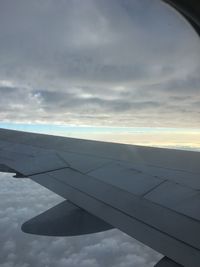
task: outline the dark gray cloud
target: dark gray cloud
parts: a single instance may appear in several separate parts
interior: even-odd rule
[[[87,93],[77,88],[73,91],[68,90],[64,92],[59,90],[59,92],[43,90],[29,90],[28,88],[6,87],[0,87],[1,96],[0,101],[1,108],[0,113],[1,118],[21,122],[29,122],[33,121],[48,122],[78,123],[100,125],[137,126],[145,126],[150,124],[156,126],[180,126],[185,127],[198,126],[200,118],[199,107],[200,96],[196,92],[196,87],[189,96],[187,91],[178,95],[172,90],[173,83],[168,85],[168,89],[158,89],[157,86],[150,88],[147,94],[138,90],[132,91],[128,88],[125,92],[121,91],[115,92],[115,96],[103,95],[101,89],[99,94],[97,90],[93,95],[86,87]],[[172,91],[172,93],[168,95],[167,90]]]
[[[42,1],[30,1],[20,0],[16,3],[12,1],[2,0],[0,4],[0,88],[1,100],[0,117],[1,121],[35,122],[56,122],[77,124],[116,125],[123,121],[120,117],[120,111],[125,123],[120,126],[186,126],[197,127],[199,120],[199,109],[193,103],[198,101],[200,96],[199,78],[200,62],[200,45],[199,38],[194,31],[184,19],[158,0],[129,0],[123,1],[87,0],[83,2],[79,0],[59,1],[52,0]],[[193,118],[186,120],[184,111],[188,111],[188,116]],[[90,119],[96,113],[97,120]],[[188,100],[181,98],[188,96]],[[104,120],[98,118],[109,118]]]
[[[1,234],[0,245],[0,267],[15,267],[19,266],[27,267],[32,266],[45,267],[79,267],[103,267],[101,266],[109,267],[113,266],[120,267],[133,267],[149,267],[154,265],[162,256],[147,247],[117,230],[113,230],[96,234],[77,237],[61,237],[63,238],[37,236],[25,234],[20,230],[20,225],[25,221],[63,200],[58,196],[27,179],[21,180],[13,179],[10,175],[0,173],[1,184],[0,193],[0,230]]]

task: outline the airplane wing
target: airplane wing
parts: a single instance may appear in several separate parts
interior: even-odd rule
[[[5,172],[15,173],[18,178],[27,177],[66,199],[65,201],[25,223],[22,227],[23,231],[36,234],[65,236],[70,235],[77,235],[107,230],[113,227],[117,228],[156,250],[166,256],[157,266],[186,266],[195,267],[199,265],[200,257],[200,152],[183,151],[103,142],[60,137],[9,130],[0,129],[0,171]]]

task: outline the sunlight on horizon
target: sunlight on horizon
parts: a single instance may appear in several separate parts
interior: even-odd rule
[[[4,123],[0,123],[1,128],[11,129],[38,133],[49,134],[73,138],[77,138],[89,140],[95,140],[99,141],[119,143],[135,145],[150,146],[170,148],[190,150],[200,151],[200,129],[174,128],[137,127],[102,127],[80,126],[49,124],[24,124]]]

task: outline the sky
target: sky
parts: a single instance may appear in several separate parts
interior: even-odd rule
[[[200,77],[200,39],[189,24],[178,14],[166,5],[157,0],[48,0],[44,1],[38,0],[0,0],[0,127],[14,129],[54,134],[88,139],[195,150],[200,149]],[[61,198],[27,179],[18,180],[12,178],[10,174],[0,174],[1,185],[0,190],[0,267],[58,266],[73,267],[102,267],[143,267],[152,266],[160,259],[161,255],[117,230],[113,230],[98,234],[72,238],[51,238],[28,235],[21,232],[20,225],[25,221],[61,201]]]
[[[199,111],[200,95],[199,81],[200,61],[200,49],[199,38],[189,24],[179,15],[158,0],[109,0],[62,0],[32,1],[20,0],[16,2],[9,0],[0,0],[0,95],[0,121],[24,123],[55,123],[59,124],[126,127],[176,127],[199,128],[200,115]]]

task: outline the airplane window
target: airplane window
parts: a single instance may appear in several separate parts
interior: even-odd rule
[[[200,151],[200,38],[190,24],[176,11],[164,2],[157,0],[39,0],[20,0],[16,1],[0,0],[0,128],[12,129],[86,139],[122,143]],[[152,266],[160,259],[161,255],[117,230],[85,237],[68,238],[48,238],[22,235],[19,225],[23,222],[61,201],[61,197],[56,195],[26,179],[11,179],[11,174],[0,174],[1,183],[0,192],[0,267],[19,266],[25,267],[32,266],[63,267],[105,266],[112,267],[130,266],[143,267]],[[7,166],[0,163],[0,170],[12,172]],[[33,147],[31,153],[36,153]],[[186,192],[190,195],[191,189]]]

